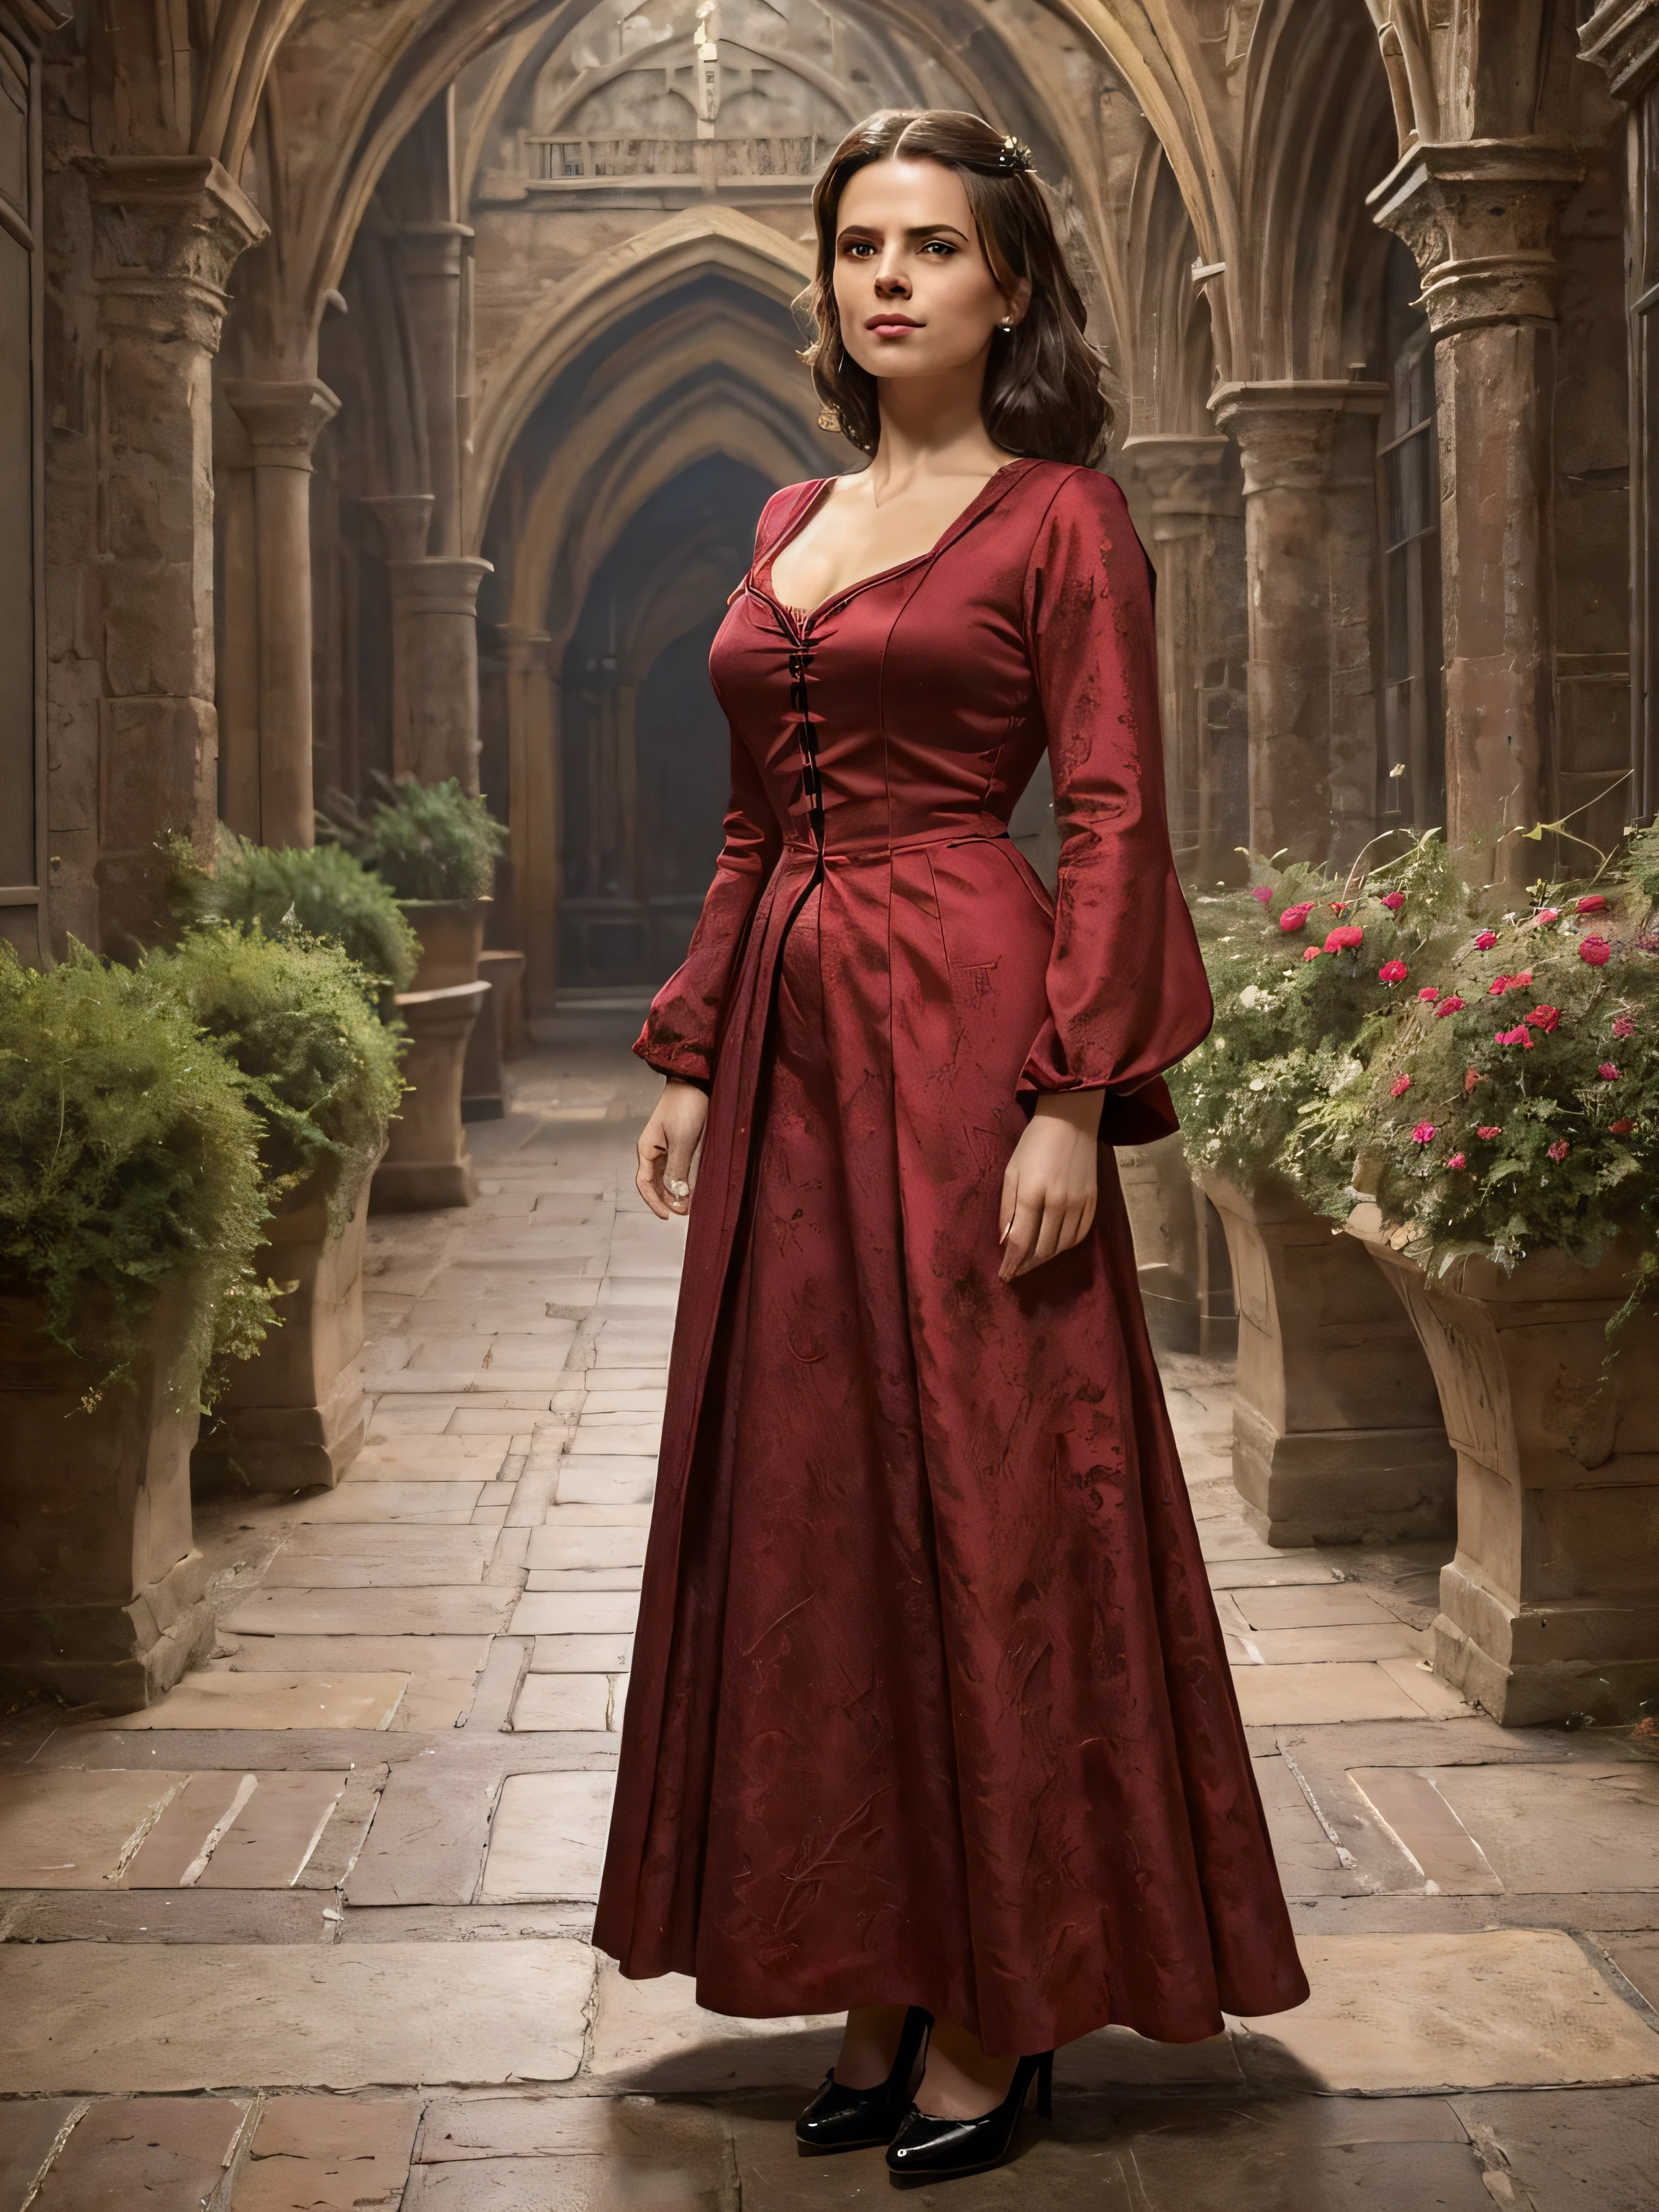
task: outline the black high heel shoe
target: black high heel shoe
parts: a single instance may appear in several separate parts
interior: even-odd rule
[[[886,2160],[890,2171],[901,2178],[934,2180],[988,2171],[1005,2162],[1012,2152],[1030,2083],[1036,2079],[1038,2116],[1051,2118],[1053,2051],[1019,2058],[1008,2094],[1002,2103],[983,2116],[964,2120],[932,2118],[912,2106],[888,2147]]]
[[[918,2007],[908,2007],[891,2069],[884,2082],[871,2089],[851,2089],[836,2083],[832,2068],[817,2095],[796,2120],[798,2140],[810,2149],[829,2152],[872,2147],[889,2142],[908,2106],[911,2075],[933,2021],[931,2014]]]

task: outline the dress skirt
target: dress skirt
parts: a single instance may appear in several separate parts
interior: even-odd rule
[[[734,731],[734,799],[721,869],[686,966],[659,997],[638,1050],[664,1070],[714,1082],[691,1216],[617,1793],[594,1938],[632,1976],[690,1973],[705,2008],[757,2019],[910,2002],[971,2028],[990,2053],[1039,2052],[1113,2021],[1164,2040],[1194,2040],[1306,1996],[1189,1504],[1152,1355],[1112,1146],[1170,1126],[1158,1072],[1203,1034],[1208,1000],[1153,797],[1160,791],[1144,565],[1107,479],[1023,462],[977,504],[997,602],[1016,610],[1046,560],[1066,589],[1009,630],[1006,702],[963,652],[906,702],[897,677],[947,645],[971,572],[958,569],[930,621],[907,628],[919,580],[903,569],[815,617],[806,642],[763,591],[735,607],[714,661]],[[998,1195],[1034,1089],[1106,1087],[1097,1222],[1081,1243],[1008,1285],[998,1280]],[[1044,731],[1018,686],[1036,684],[1072,825],[1057,908],[1006,836],[1006,810]],[[824,821],[808,827],[784,744],[801,690],[823,702]],[[1023,750],[969,748],[980,714],[1001,730],[1018,708]],[[1125,730],[1154,750],[1125,801]]]

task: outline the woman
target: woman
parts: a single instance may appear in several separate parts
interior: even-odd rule
[[[1149,1141],[1176,1126],[1160,1074],[1205,1036],[1211,1003],[1164,828],[1149,574],[1115,484],[1087,466],[1107,426],[1096,356],[1026,150],[970,115],[876,114],[844,141],[817,188],[816,386],[868,466],[775,495],[710,660],[734,738],[726,842],[686,963],[655,999],[636,1050],[669,1079],[640,1144],[640,1190],[658,1215],[691,1212],[651,1539],[596,1941],[632,1976],[693,1972],[704,2006],[750,2017],[847,2009],[842,2051],[798,2133],[822,2148],[885,2141],[897,2172],[968,2172],[1007,2154],[1030,2083],[1055,2045],[1114,2021],[1164,2040],[1195,2039],[1305,1996],[1145,1325],[1110,1144]],[[1064,845],[1054,902],[1006,836],[1008,815],[1047,744]]]

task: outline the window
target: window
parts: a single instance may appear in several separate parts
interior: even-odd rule
[[[1382,748],[1379,764],[1378,827],[1421,832],[1444,822],[1446,811],[1437,459],[1432,338],[1420,325],[1402,342],[1392,362],[1390,405],[1383,418],[1378,454],[1382,554],[1383,668]]]

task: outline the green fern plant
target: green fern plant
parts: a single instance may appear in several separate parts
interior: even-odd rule
[[[453,777],[428,787],[409,775],[395,780],[379,778],[386,794],[363,815],[336,799],[331,815],[323,819],[326,832],[343,838],[366,867],[373,871],[400,900],[407,902],[461,902],[482,899],[491,894],[497,857],[507,848],[507,831],[489,812],[483,797],[466,793]]]
[[[176,837],[168,847],[168,904],[182,927],[210,921],[259,926],[268,938],[334,942],[368,977],[386,1013],[392,994],[407,988],[419,963],[419,943],[389,886],[339,845],[280,848],[261,847],[221,827],[213,869],[203,868],[188,841]]]
[[[263,1242],[269,1203],[259,1158],[261,1130],[245,1078],[197,1028],[181,999],[156,994],[138,974],[106,963],[76,943],[64,963],[43,973],[22,967],[12,949],[0,943],[0,1278],[11,1290],[40,1298],[46,1335],[89,1364],[88,1407],[130,1369],[145,1320],[166,1285],[182,1286],[185,1337],[170,1382],[177,1403],[210,1402],[223,1361],[250,1356],[275,1322],[271,1285],[258,1281],[252,1263]]]

